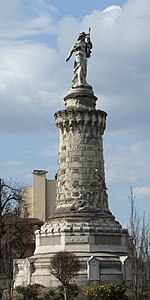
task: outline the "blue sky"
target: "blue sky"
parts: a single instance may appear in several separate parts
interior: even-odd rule
[[[88,65],[88,81],[92,86],[96,96],[98,97],[97,108],[104,110],[108,113],[107,126],[104,137],[105,170],[111,211],[122,224],[127,224],[129,217],[129,202],[128,197],[130,185],[133,185],[137,208],[141,214],[145,210],[148,218],[150,211],[150,133],[150,99],[150,35],[149,31],[150,25],[150,0],[94,0],[79,0],[75,1],[63,0],[52,1],[48,0],[0,0],[0,114],[0,147],[1,151],[0,160],[0,176],[5,179],[14,178],[25,184],[32,184],[32,169],[47,169],[49,179],[53,178],[57,170],[57,160],[59,133],[54,123],[54,113],[64,107],[63,98],[67,93],[71,83],[73,59],[66,64],[65,60],[72,45],[80,31],[87,31],[89,26],[91,27],[91,37],[94,47]]]

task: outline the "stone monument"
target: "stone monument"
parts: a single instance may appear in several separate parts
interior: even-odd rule
[[[103,135],[106,125],[106,121],[107,113],[96,108],[97,97],[95,96],[91,86],[87,82],[87,61],[91,56],[92,43],[90,39],[90,29],[89,33],[81,32],[72,48],[66,60],[67,62],[75,53],[74,70],[74,77],[70,88],[67,94],[64,98],[65,105],[65,109],[55,113],[55,121],[60,133],[57,180],[56,201],[56,206],[54,212],[40,230],[36,230],[36,247],[34,256],[22,261],[16,260],[15,264],[18,271],[15,273],[15,285],[21,284],[25,284],[24,279],[28,276],[28,282],[35,283],[35,282],[43,284],[47,286],[54,286],[58,284],[57,280],[50,273],[49,266],[51,257],[58,251],[69,251],[77,255],[81,262],[81,269],[79,275],[76,280],[79,285],[85,285],[97,283],[122,283],[122,273],[120,256],[127,256],[127,250],[126,243],[127,231],[115,219],[109,209],[107,189],[105,181],[105,177],[103,151]],[[27,275],[23,274],[26,269],[24,265],[29,266],[30,271]]]

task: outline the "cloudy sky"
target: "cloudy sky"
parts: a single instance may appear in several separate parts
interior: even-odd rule
[[[105,170],[111,211],[122,224],[127,224],[129,217],[129,187],[133,185],[137,208],[141,214],[144,210],[149,218],[150,210],[150,98],[150,0],[78,0],[74,1],[66,0],[0,0],[0,154],[0,177],[7,179],[11,177],[27,184],[32,184],[32,169],[48,169],[48,178],[53,179],[57,169],[57,158],[59,135],[58,129],[55,127],[53,114],[64,107],[63,98],[67,93],[73,76],[73,59],[66,64],[65,60],[71,47],[80,31],[88,31],[89,25],[91,28],[91,38],[94,45],[91,58],[88,63],[88,83],[92,85],[96,96],[98,97],[97,108],[104,110],[108,113],[106,131],[104,137]]]

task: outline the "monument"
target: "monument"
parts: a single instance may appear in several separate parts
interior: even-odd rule
[[[55,113],[55,122],[60,132],[58,164],[56,198],[55,211],[41,228],[35,232],[36,240],[36,249],[33,257],[15,261],[15,285],[31,283],[40,283],[47,286],[54,286],[58,284],[57,280],[50,273],[50,259],[57,251],[69,251],[75,254],[79,257],[81,264],[81,269],[79,275],[76,280],[79,285],[86,285],[98,283],[122,283],[121,256],[127,256],[126,237],[127,239],[127,230],[122,227],[109,210],[108,197],[105,176],[103,152],[103,135],[106,125],[106,121],[107,113],[96,108],[96,104],[97,98],[94,94],[92,87],[87,82],[87,60],[91,57],[92,44],[89,33],[81,32],[70,51],[66,61],[68,61],[75,54],[74,69],[74,75],[71,86],[67,94],[64,98],[65,105],[65,109]]]

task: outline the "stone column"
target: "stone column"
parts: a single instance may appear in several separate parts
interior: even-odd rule
[[[103,152],[103,141],[102,136],[104,132],[106,124],[106,112],[95,109],[96,98],[91,90],[84,89],[72,91],[64,98],[66,107],[66,109],[55,113],[56,126],[60,129],[60,139],[58,164],[57,193],[56,212],[83,211],[93,212],[96,211],[108,211],[108,205],[105,180]]]

